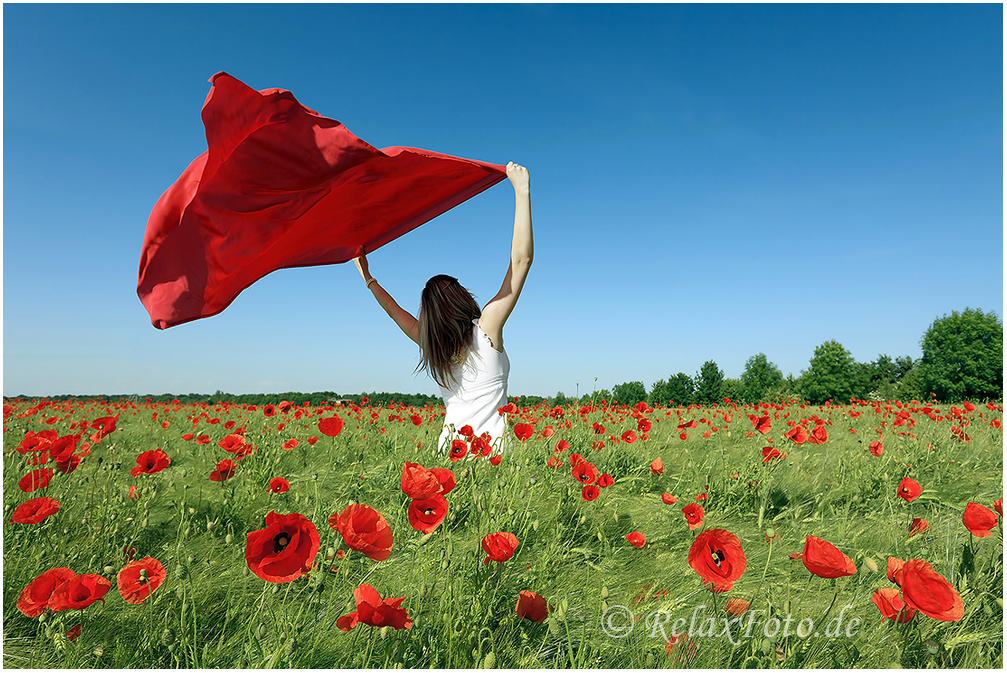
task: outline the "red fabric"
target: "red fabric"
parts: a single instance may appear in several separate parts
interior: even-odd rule
[[[298,103],[291,92],[279,89],[254,90],[222,71],[210,79],[212,85],[202,111],[209,150],[196,158],[156,203],[147,222],[140,262],[137,292],[155,327],[161,329],[219,313],[246,287],[276,269],[342,263],[354,258],[361,245],[369,253],[506,178],[506,167],[412,148],[392,147],[378,150],[350,133],[340,122],[322,116]]]

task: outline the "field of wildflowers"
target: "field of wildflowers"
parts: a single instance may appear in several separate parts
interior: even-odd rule
[[[495,456],[488,441],[460,428],[450,454],[436,453],[444,407],[388,405],[317,406],[155,403],[141,398],[81,402],[7,398],[4,404],[3,654],[5,667],[60,668],[603,667],[711,668],[928,667],[1003,668],[1002,405],[854,401],[813,407],[799,402],[678,408],[592,404],[560,407],[507,405],[510,448]]]

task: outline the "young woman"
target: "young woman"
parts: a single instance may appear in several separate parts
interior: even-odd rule
[[[369,273],[367,258],[362,254],[354,261],[366,284],[379,304],[406,335],[421,347],[422,360],[417,369],[426,370],[440,387],[446,406],[445,424],[438,443],[442,452],[450,449],[452,440],[462,438],[458,431],[469,425],[476,437],[486,432],[497,451],[508,439],[506,421],[497,409],[507,404],[507,383],[510,365],[503,343],[503,328],[519,297],[532,262],[534,250],[530,201],[530,178],[527,168],[510,162],[507,166],[507,175],[515,190],[515,219],[509,266],[499,292],[481,310],[469,291],[451,276],[439,275],[430,278],[421,294],[421,306],[418,319],[400,307]]]

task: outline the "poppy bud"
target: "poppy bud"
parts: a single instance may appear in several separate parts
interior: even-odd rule
[[[174,629],[169,627],[164,629],[161,636],[161,644],[166,647],[169,647],[175,643],[177,635]]]
[[[225,535],[225,542],[226,544],[230,544],[233,540],[233,534],[229,533]]]
[[[257,626],[255,634],[257,638],[261,640],[265,638],[267,633],[267,628],[265,624],[261,623]]]
[[[208,532],[212,532],[214,530],[215,526],[215,522],[213,521],[208,520],[206,526]]]
[[[539,528],[539,520],[537,519],[532,522],[532,526],[533,530],[537,532]]]
[[[196,511],[195,508],[189,506],[188,511],[190,515],[194,515]]]
[[[864,566],[873,573],[878,572],[878,567],[876,562],[870,557],[866,557],[864,560]]]
[[[648,653],[645,660],[645,665],[644,667],[649,669],[654,667],[654,658],[653,653],[649,652]]]
[[[610,594],[609,590],[607,586],[603,586],[601,590],[601,594],[600,595],[602,599],[606,599],[608,598]]]
[[[926,640],[925,644],[928,651],[931,655],[936,655],[939,651],[939,644],[931,640]]]
[[[601,608],[603,615],[608,609],[608,605],[606,601],[602,601],[601,604]]]
[[[44,624],[48,619],[48,615],[43,612],[39,617],[39,624]]]
[[[285,653],[288,658],[290,658],[296,650],[297,646],[295,638],[289,638],[285,644]]]
[[[600,543],[601,542],[602,542],[604,538],[600,530],[597,533],[597,537]]]
[[[105,567],[104,565],[103,572],[107,575],[109,575],[115,573],[116,571],[115,567],[110,565],[106,565]]]
[[[491,651],[484,657],[482,668],[485,669],[491,669],[495,668],[495,654]]]

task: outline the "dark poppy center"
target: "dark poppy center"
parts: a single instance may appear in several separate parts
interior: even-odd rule
[[[715,549],[711,554],[713,562],[720,568],[722,563],[726,557],[723,551],[719,549]]]
[[[435,511],[431,508],[427,508],[429,509],[424,510],[424,514],[428,516],[433,514],[434,512]]]
[[[274,553],[278,553],[284,550],[290,542],[290,537],[288,533],[284,531],[280,533],[274,537]]]

